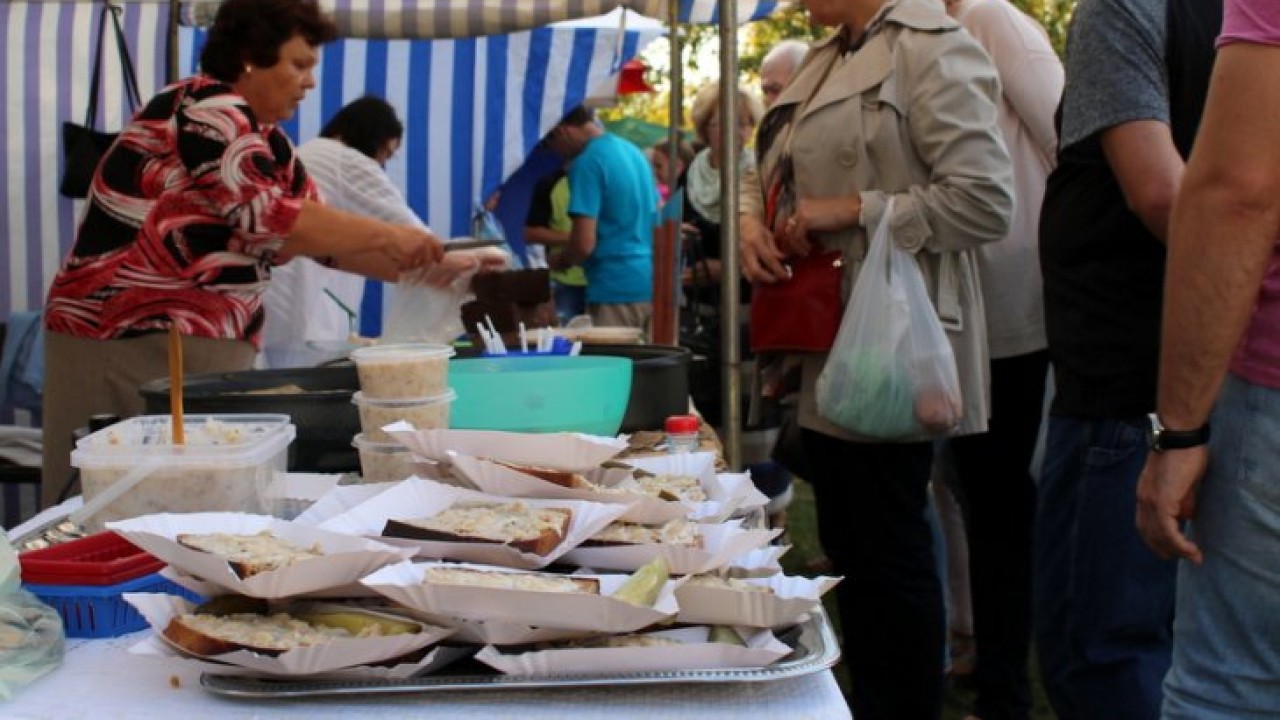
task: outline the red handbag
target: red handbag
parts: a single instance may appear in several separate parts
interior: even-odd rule
[[[757,283],[753,285],[750,312],[750,346],[753,352],[826,352],[832,348],[841,321],[843,310],[841,288],[843,257],[840,251],[820,251],[816,249],[807,256],[790,260],[791,275],[789,279],[773,283]]]

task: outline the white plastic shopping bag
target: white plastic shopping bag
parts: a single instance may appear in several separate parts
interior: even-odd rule
[[[898,440],[944,435],[959,424],[963,410],[955,356],[923,281],[922,273],[914,257],[893,243],[890,228],[894,205],[891,198],[873,235],[831,352],[816,384],[818,413],[840,426],[865,437]]]

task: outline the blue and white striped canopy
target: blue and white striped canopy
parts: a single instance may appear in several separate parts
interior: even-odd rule
[[[625,8],[656,19],[666,20],[670,11],[670,0],[319,0],[320,6],[334,18],[343,36],[365,38],[411,38],[415,39],[471,37],[510,33],[544,26],[559,21],[603,15],[617,8]],[[679,0],[678,16],[681,23],[717,23],[721,0]],[[182,5],[181,22],[186,25],[203,26],[210,24],[222,0],[185,0]],[[778,0],[737,0],[737,19],[744,22],[765,17],[778,7]]]
[[[466,235],[472,199],[487,196],[515,171],[545,132],[659,33],[658,29],[624,30],[615,23],[598,26],[543,27],[478,37],[436,40],[346,39],[324,47],[316,87],[286,127],[297,142],[315,137],[327,118],[345,103],[367,92],[387,97],[407,126],[401,152],[388,164],[388,171],[416,211],[442,236]],[[0,278],[0,319],[12,312],[42,308],[47,287],[72,241],[82,202],[65,199],[56,192],[62,171],[61,122],[84,120],[100,4],[38,0],[0,2],[0,36],[6,41],[0,59],[4,106],[0,113],[1,194],[8,200],[0,204]],[[124,4],[123,21],[145,99],[164,85],[168,4],[148,0]],[[447,7],[515,5],[572,7],[584,16],[622,4],[616,0],[523,0],[517,3],[404,0],[324,0],[347,8],[441,8],[433,18],[449,17]],[[118,61],[109,51],[104,54],[103,87],[97,126],[117,130],[128,118]],[[184,26],[179,32],[179,76],[194,73],[203,30]],[[683,0],[682,17],[711,21],[715,1]],[[473,30],[481,26],[453,20],[431,26]],[[773,3],[745,2],[741,19],[754,17],[746,8],[772,8]],[[627,2],[659,9],[665,3]]]

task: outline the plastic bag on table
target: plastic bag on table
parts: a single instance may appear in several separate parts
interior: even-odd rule
[[[61,662],[64,652],[64,631],[61,618],[54,609],[39,601],[35,596],[19,588],[19,571],[16,557],[6,535],[0,531],[0,700],[10,700],[18,689],[57,667]]]
[[[472,278],[478,273],[505,269],[510,263],[511,255],[500,248],[491,247],[446,252],[441,262],[427,268],[403,274],[393,291],[384,326],[383,342],[412,342],[449,343],[464,332],[461,316],[461,306],[473,299],[470,287]]]
[[[927,292],[919,266],[911,254],[897,247],[889,236],[894,203],[891,199],[873,236],[831,352],[817,382],[816,397],[819,413],[838,425],[860,435],[873,438],[899,440],[945,435],[959,424],[963,410],[957,368],[952,348]]]

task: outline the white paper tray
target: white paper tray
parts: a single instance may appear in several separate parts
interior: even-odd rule
[[[448,667],[442,674],[399,680],[294,680],[223,676],[205,674],[201,676],[201,686],[208,692],[223,696],[250,699],[280,699],[364,695],[401,694],[506,689],[538,689],[599,686],[692,683],[720,683],[761,682],[793,678],[823,671],[834,665],[840,657],[839,645],[825,612],[819,607],[792,631],[779,633],[779,639],[794,648],[792,653],[778,662],[762,668],[693,670],[629,673],[613,675],[571,675],[529,677],[494,674],[449,674]]]

